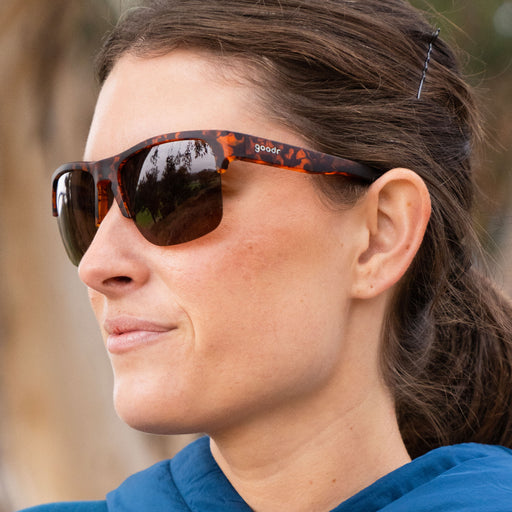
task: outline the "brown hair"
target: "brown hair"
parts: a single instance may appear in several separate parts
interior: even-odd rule
[[[473,441],[512,446],[512,306],[476,266],[479,251],[471,216],[474,194],[471,151],[481,136],[481,125],[471,92],[461,76],[453,53],[440,38],[432,43],[433,28],[405,0],[146,0],[141,7],[128,11],[106,40],[98,60],[99,80],[104,80],[119,57],[126,52],[144,56],[167,53],[177,48],[191,48],[242,61],[250,79],[272,107],[267,114],[307,139],[315,149],[383,168],[409,167],[419,174],[428,186],[432,202],[432,215],[422,246],[389,307],[383,335],[382,372],[395,398],[398,420],[406,446],[413,458],[440,445]],[[326,179],[320,188],[329,196],[344,195],[346,179]],[[417,97],[430,43],[433,49],[421,97]]]

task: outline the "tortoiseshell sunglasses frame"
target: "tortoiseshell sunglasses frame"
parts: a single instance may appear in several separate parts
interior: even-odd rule
[[[132,217],[123,196],[121,174],[124,163],[139,152],[164,143],[187,140],[199,140],[207,143],[212,150],[216,161],[217,171],[221,174],[227,170],[229,163],[235,160],[242,160],[309,174],[336,175],[353,176],[370,183],[382,175],[382,171],[357,162],[339,157],[246,134],[220,130],[203,130],[201,131],[184,131],[160,135],[146,140],[112,157],[95,162],[73,162],[62,165],[54,173],[52,179],[53,192],[52,197],[53,215],[58,217],[57,202],[57,184],[60,177],[67,172],[80,170],[89,173],[93,176],[97,193],[96,221],[98,226],[108,211],[107,195],[104,188],[106,184],[110,184],[114,196],[124,216],[128,218]]]

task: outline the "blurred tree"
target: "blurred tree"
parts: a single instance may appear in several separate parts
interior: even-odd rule
[[[478,170],[478,181],[482,195],[476,215],[481,227],[481,235],[488,250],[496,261],[495,271],[508,291],[512,293],[512,266],[509,262],[512,251],[512,32],[512,0],[492,0],[469,2],[462,0],[412,0],[411,4],[431,12],[432,24],[442,28],[442,37],[462,48],[461,59],[465,73],[469,80],[479,91],[487,123],[488,143]]]
[[[61,247],[55,222],[50,213],[50,174],[59,162],[78,159],[82,152],[97,92],[92,71],[92,58],[104,32],[116,17],[119,5],[101,0],[3,0],[0,4],[0,95],[1,99],[0,144],[0,320],[0,508],[2,512],[46,501],[101,497],[130,474],[175,451],[172,442],[134,432],[117,419],[112,409],[110,368],[82,286]]]

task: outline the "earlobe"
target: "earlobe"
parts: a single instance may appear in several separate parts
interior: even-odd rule
[[[408,169],[397,168],[389,171],[372,184],[364,200],[364,213],[368,234],[365,247],[361,247],[355,267],[355,277],[353,291],[354,298],[365,299],[372,298],[392,287],[407,271],[422,242],[430,216],[431,206],[428,190],[423,180],[414,172]]]

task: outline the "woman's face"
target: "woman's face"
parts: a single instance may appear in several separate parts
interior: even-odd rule
[[[124,218],[114,204],[79,267],[80,276],[89,288],[91,302],[105,340],[115,375],[115,401],[118,414],[134,427],[152,432],[169,433],[201,431],[210,433],[235,426],[286,410],[299,409],[333,397],[341,382],[355,371],[354,357],[346,342],[350,321],[351,266],[354,259],[353,243],[358,223],[357,207],[339,212],[326,206],[305,174],[243,162],[233,163],[223,176],[224,216],[219,228],[198,240],[170,247],[156,247],[143,238],[129,219]],[[180,52],[147,60],[125,55],[116,65],[100,94],[86,149],[86,158],[93,161],[114,155],[143,140],[156,135],[184,130],[222,129],[241,132],[302,146],[301,138],[265,118],[255,90],[219,72],[219,62],[191,52]]]

